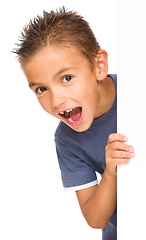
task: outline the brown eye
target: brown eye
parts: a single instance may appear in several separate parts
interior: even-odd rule
[[[69,82],[72,78],[72,76],[65,76],[62,80],[63,83],[65,83]]]
[[[47,90],[47,89],[43,87],[40,87],[36,89],[36,93],[40,94],[41,93],[42,93]]]

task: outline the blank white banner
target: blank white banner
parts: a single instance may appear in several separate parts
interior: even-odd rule
[[[146,26],[145,1],[129,1],[125,0],[118,2],[118,132],[124,134],[128,137],[128,144],[134,146],[136,155],[131,161],[131,163],[123,166],[118,167],[118,240],[145,239],[145,235],[146,195],[146,173],[145,175],[146,167],[146,157],[145,152],[146,146],[146,142],[145,138],[146,134],[146,78],[145,74],[146,68]]]

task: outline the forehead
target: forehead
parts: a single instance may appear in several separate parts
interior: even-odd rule
[[[72,47],[64,47],[48,46],[50,47],[45,47],[37,52],[36,54],[23,64],[22,63],[22,68],[28,80],[30,78],[29,74],[34,75],[39,75],[44,76],[45,74],[49,74],[50,76],[54,76],[59,71],[63,68],[66,69],[71,68],[78,69],[78,70],[84,67],[85,68],[89,68],[90,64],[86,58],[80,54],[80,53],[76,48]]]
[[[79,50],[78,51],[75,47],[65,46],[67,47],[57,46],[48,46],[39,50],[31,57],[27,59],[23,62],[22,63],[22,67],[25,67],[25,65],[34,64],[35,64],[40,61],[41,62],[45,63],[46,61],[50,63],[52,62],[52,63],[56,62],[61,63],[60,60],[60,59],[64,60],[68,60],[66,61],[69,62],[73,63],[75,60],[75,63],[78,59],[78,61],[82,61],[87,59],[81,54]]]

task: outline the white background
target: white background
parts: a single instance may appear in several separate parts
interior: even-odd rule
[[[87,225],[81,213],[76,197],[75,193],[67,193],[63,190],[59,168],[55,151],[54,134],[58,121],[45,112],[39,105],[35,96],[28,87],[27,81],[24,76],[15,58],[15,56],[11,51],[15,47],[14,43],[18,41],[18,37],[23,26],[32,18],[38,14],[42,14],[43,10],[48,11],[63,6],[67,7],[71,10],[77,10],[89,22],[94,33],[102,48],[108,52],[109,56],[109,73],[117,73],[117,11],[116,0],[81,1],[77,0],[71,1],[43,0],[39,1],[33,0],[18,1],[14,0],[1,2],[0,27],[0,39],[1,49],[0,94],[1,114],[0,135],[1,139],[0,170],[0,240],[20,239],[31,240],[63,239],[65,240],[82,239],[101,239],[101,231],[92,229]]]
[[[145,181],[146,159],[145,152],[146,146],[146,142],[145,138],[146,134],[146,106],[145,108],[146,100],[146,85],[145,81],[146,59],[146,25],[145,2],[141,0],[139,1],[130,1],[124,0],[122,1],[118,1],[118,131],[128,136],[128,143],[134,146],[135,150],[135,158],[131,160],[130,164],[122,166],[118,168],[118,240],[145,239],[145,226],[146,222],[145,218],[146,214],[146,179]]]

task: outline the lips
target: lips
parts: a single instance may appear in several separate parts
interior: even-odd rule
[[[58,113],[58,115],[62,117],[66,122],[72,126],[76,126],[80,124],[81,124],[81,123],[83,119],[83,115],[82,108],[80,107],[75,107],[77,108],[72,108]]]

